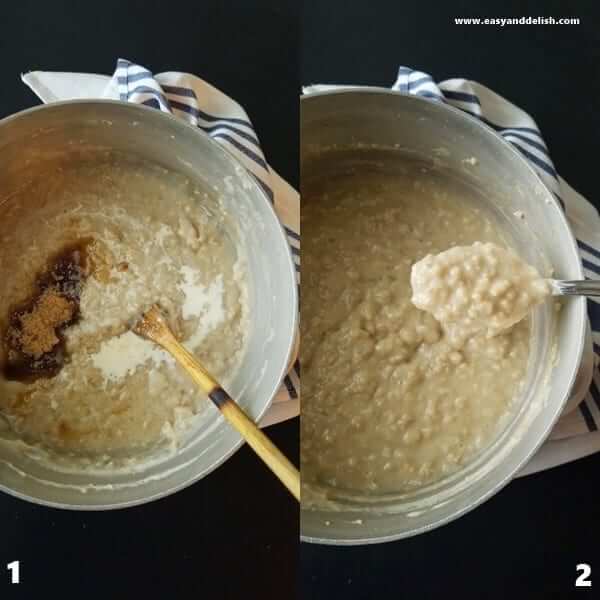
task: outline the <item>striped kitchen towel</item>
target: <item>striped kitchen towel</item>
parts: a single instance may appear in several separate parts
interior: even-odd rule
[[[35,71],[23,74],[22,79],[44,103],[63,100],[103,98],[142,104],[175,115],[200,129],[230,152],[254,177],[271,201],[284,227],[294,260],[299,285],[300,269],[300,195],[267,164],[258,137],[248,116],[242,107],[222,92],[194,75],[176,72],[167,72],[154,75],[146,68],[124,59],[118,59],[115,73],[111,76],[92,74]],[[299,366],[296,351],[288,373],[270,409],[261,422],[261,426],[267,426],[299,415]]]
[[[479,83],[462,79],[452,79],[437,83],[427,74],[401,65],[392,89],[454,106],[481,120],[514,146],[533,167],[563,207],[577,241],[585,274],[589,279],[600,279],[600,219],[597,210],[561,178],[556,171],[541,133],[532,117],[505,99]],[[600,299],[589,298],[587,303],[590,328],[588,334],[588,353],[584,358],[574,394],[546,442],[522,472],[523,475],[549,468],[600,451],[600,375],[598,369],[600,358]],[[313,85],[302,88],[305,94],[354,86],[342,85]]]

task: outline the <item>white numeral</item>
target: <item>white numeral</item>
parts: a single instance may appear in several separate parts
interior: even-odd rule
[[[6,565],[8,569],[11,573],[11,584],[20,584],[20,561],[14,561]]]
[[[591,569],[590,565],[585,563],[581,563],[576,566],[576,571],[581,573],[577,578],[575,584],[576,587],[592,587],[592,582],[588,579],[591,574]]]

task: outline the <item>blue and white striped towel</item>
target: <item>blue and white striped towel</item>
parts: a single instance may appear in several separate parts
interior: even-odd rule
[[[285,229],[296,267],[298,282],[300,274],[300,203],[299,194],[268,165],[250,119],[242,107],[229,97],[200,78],[186,73],[168,72],[154,75],[144,67],[120,58],[113,76],[89,74],[34,71],[22,75],[23,82],[31,88],[44,103],[73,99],[107,98],[142,104],[176,115],[199,128],[229,151],[251,173],[270,199]],[[264,427],[299,415],[299,366],[295,356],[293,363],[270,409],[261,423]]]
[[[547,186],[563,206],[578,244],[586,277],[593,279],[600,279],[600,219],[597,211],[589,202],[570,187],[556,172],[545,143],[535,121],[526,113],[505,99],[481,84],[463,79],[454,79],[436,83],[429,74],[401,66],[392,89],[408,94],[416,95],[454,106],[481,120],[514,146],[531,164]],[[579,379],[584,384],[579,394],[574,397],[553,430],[548,440],[520,475],[524,475],[571,461],[600,450],[600,375],[598,368],[600,361],[600,302],[595,299],[588,299],[588,310],[592,341],[589,356],[584,358]],[[354,86],[324,85],[313,85],[302,88],[305,94]],[[577,410],[567,410],[572,407]]]

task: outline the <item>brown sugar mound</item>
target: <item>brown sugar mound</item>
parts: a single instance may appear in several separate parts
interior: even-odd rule
[[[68,323],[73,318],[76,308],[75,303],[51,289],[47,289],[41,296],[34,305],[31,311],[20,316],[20,331],[15,331],[13,335],[20,346],[23,353],[38,358],[43,354],[52,350],[60,341],[57,335],[57,329]]]
[[[53,377],[60,371],[65,359],[65,343],[62,335],[65,329],[76,322],[79,317],[79,304],[82,287],[89,273],[87,250],[93,240],[85,239],[65,248],[49,262],[46,270],[36,278],[35,292],[32,297],[9,315],[9,325],[4,336],[8,359],[4,367],[4,374],[7,379],[29,382],[42,377]]]

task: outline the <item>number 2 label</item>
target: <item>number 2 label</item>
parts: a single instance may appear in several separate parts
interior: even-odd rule
[[[7,569],[11,574],[11,584],[20,584],[20,561],[17,560],[7,564]]]
[[[580,573],[575,582],[575,587],[592,587],[592,582],[590,578],[591,574],[591,568],[589,564],[585,563],[581,563],[576,565],[576,572]]]

